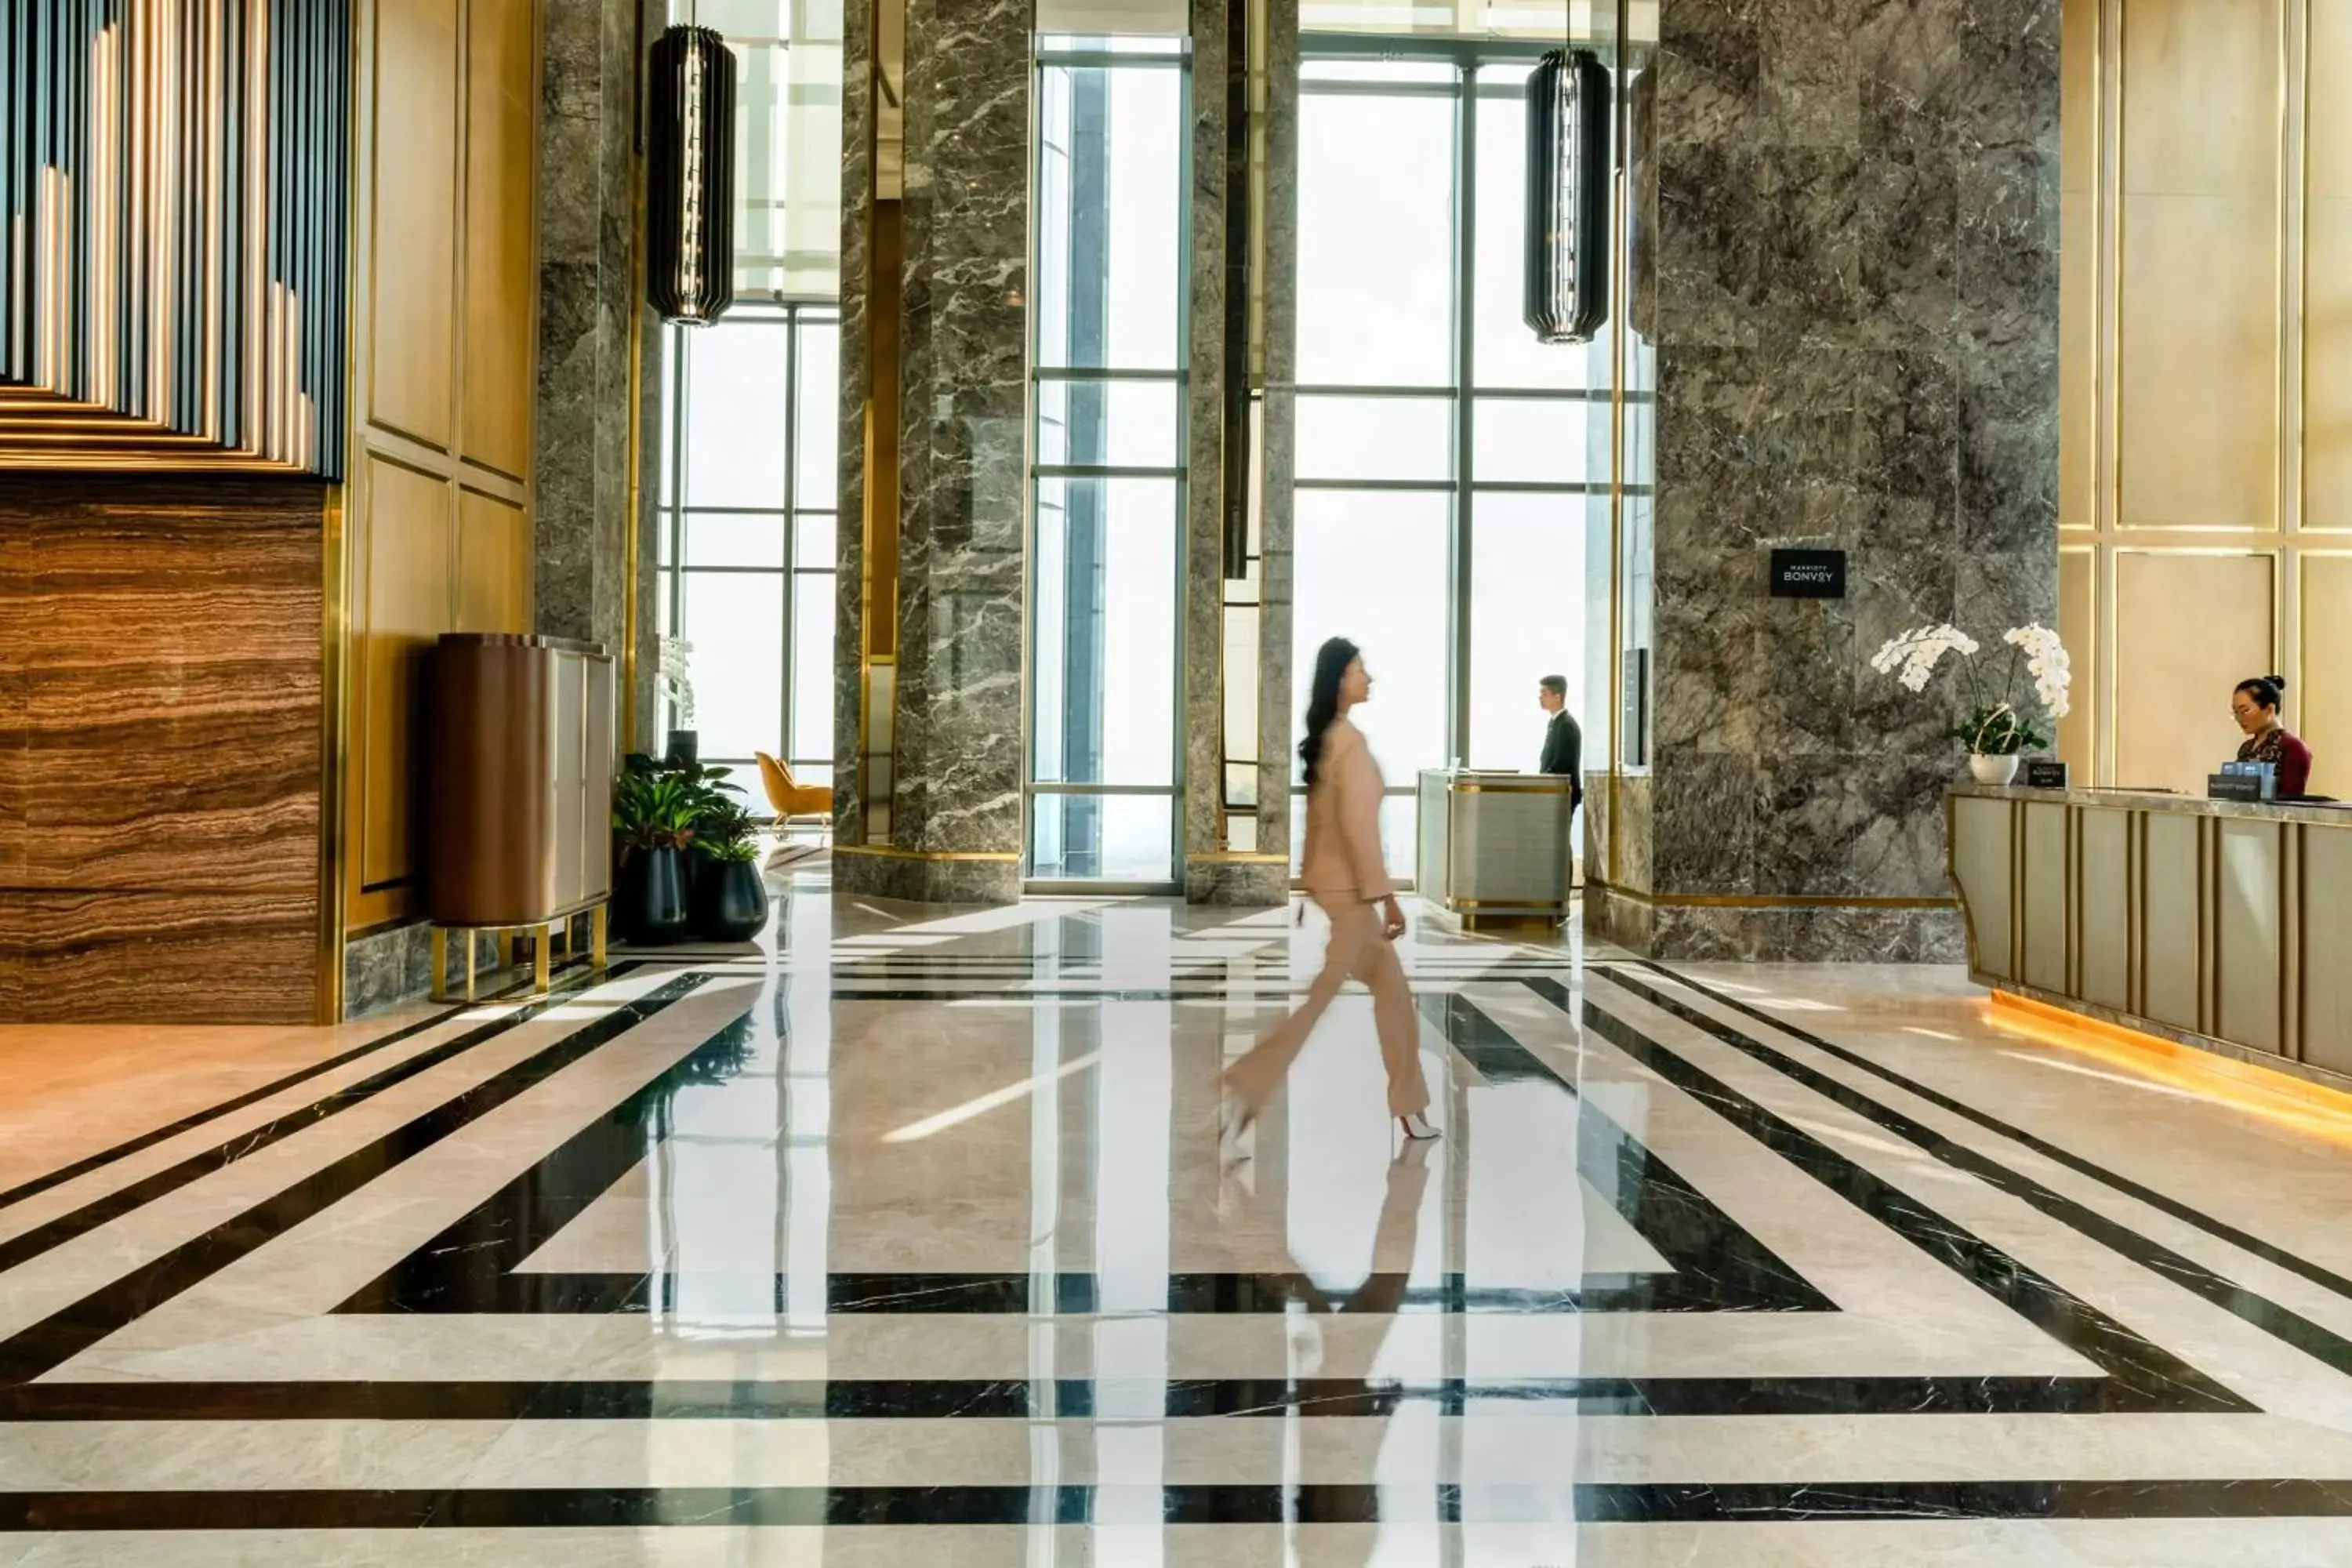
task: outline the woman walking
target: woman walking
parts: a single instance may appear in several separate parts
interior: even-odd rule
[[[1307,817],[1300,879],[1329,920],[1331,929],[1322,967],[1298,1008],[1271,1028],[1224,1074],[1221,1148],[1227,1158],[1239,1158],[1241,1139],[1297,1056],[1316,1022],[1350,975],[1369,986],[1387,1079],[1389,1108],[1407,1139],[1434,1139],[1438,1131],[1424,1119],[1429,1099],[1418,1055],[1417,1026],[1410,990],[1392,945],[1407,925],[1383,862],[1378,825],[1384,782],[1362,734],[1346,715],[1369,697],[1371,682],[1354,644],[1336,637],[1321,646],[1314,670],[1301,755],[1307,791]]]

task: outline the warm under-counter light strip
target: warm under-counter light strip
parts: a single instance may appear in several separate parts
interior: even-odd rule
[[[2081,1054],[2158,1084],[2179,1089],[2271,1122],[2332,1142],[2352,1145],[2352,1093],[2081,1015],[2009,992],[1995,990],[1984,1014],[1987,1024],[1997,1030]]]

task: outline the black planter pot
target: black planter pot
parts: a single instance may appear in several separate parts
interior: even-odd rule
[[[694,924],[697,934],[706,941],[740,943],[753,940],[767,923],[770,904],[759,866],[751,861],[721,861],[705,858],[696,871],[694,895]]]
[[[688,933],[689,919],[681,852],[674,847],[635,851],[623,862],[618,895],[619,924],[627,940],[640,945],[659,945],[677,942]]]

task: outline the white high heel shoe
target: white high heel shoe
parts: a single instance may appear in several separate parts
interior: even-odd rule
[[[1222,1163],[1230,1164],[1247,1160],[1251,1153],[1244,1145],[1244,1140],[1256,1121],[1256,1112],[1234,1093],[1228,1092],[1222,1097],[1219,1110],[1219,1153]]]
[[[1440,1130],[1427,1121],[1423,1113],[1415,1112],[1396,1117],[1396,1121],[1405,1139],[1416,1142],[1434,1140],[1441,1136]]]

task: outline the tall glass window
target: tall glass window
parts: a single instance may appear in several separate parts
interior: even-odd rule
[[[657,506],[658,629],[688,644],[702,757],[732,767],[756,810],[764,800],[752,753],[782,756],[803,783],[832,782],[834,586],[837,526],[838,279],[843,6],[835,0],[672,0],[668,19],[720,29],[738,61],[735,306],[715,326],[665,329]],[[663,703],[662,722],[677,724],[675,707]]]
[[[1496,58],[1493,44],[1398,58],[1393,39],[1381,57],[1310,57],[1302,69],[1294,726],[1301,733],[1316,649],[1335,634],[1360,644],[1376,688],[1358,719],[1390,781],[1382,833],[1392,870],[1411,868],[1415,828],[1414,773],[1459,760],[1478,767],[1533,769],[1546,727],[1536,696],[1541,677],[1558,673],[1582,693],[1586,463],[1585,350],[1538,342],[1520,319],[1525,163],[1524,89],[1532,52]],[[1294,855],[1305,817],[1294,811]]]
[[[834,305],[739,304],[720,323],[698,329],[672,328],[666,359],[658,569],[661,631],[687,641],[703,760],[732,767],[751,803],[764,801],[753,758],[755,751],[782,756],[803,783],[831,783],[837,470],[838,312]]]
[[[1176,880],[1181,515],[1184,502],[1185,79],[1181,40],[1045,38],[1039,51],[1036,151],[1037,227],[1034,309],[1034,504],[1031,556],[1030,877],[1164,886]]]

